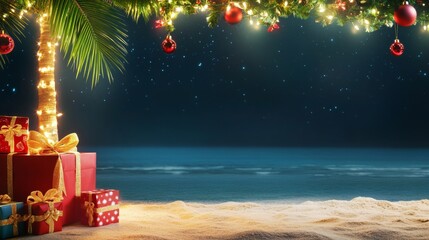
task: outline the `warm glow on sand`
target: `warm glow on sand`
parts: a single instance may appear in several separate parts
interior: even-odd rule
[[[231,202],[219,204],[186,203],[179,201],[167,204],[125,203],[121,205],[121,218],[120,223],[97,228],[84,227],[79,225],[65,227],[62,232],[41,236],[39,239],[176,239],[337,239],[426,239],[429,235],[429,200],[396,202],[380,201],[369,198],[357,198],[350,201],[339,201],[335,200],[320,202],[305,202],[300,204],[276,203],[235,203]]]

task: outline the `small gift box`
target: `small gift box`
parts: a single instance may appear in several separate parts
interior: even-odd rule
[[[81,197],[81,204],[83,209],[82,213],[81,222],[82,224],[95,227],[107,225],[119,222],[119,191],[111,189],[106,190],[100,189],[101,190],[87,191],[83,191]]]
[[[33,191],[27,200],[28,208],[28,233],[38,235],[62,231],[63,221],[63,206],[61,200],[61,193],[56,189],[49,189],[44,196],[40,191]]]
[[[0,239],[15,237],[26,233],[26,227],[25,218],[23,214],[24,212],[24,206],[23,202],[12,202],[8,195],[0,195]]]
[[[27,140],[29,132],[29,118],[25,117],[9,116],[0,116],[0,153],[28,153],[28,147]]]

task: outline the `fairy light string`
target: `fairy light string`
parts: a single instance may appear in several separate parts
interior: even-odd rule
[[[58,46],[58,42],[54,39],[51,36],[48,14],[44,13],[37,20],[40,27],[40,41],[38,44],[39,48],[37,54],[39,77],[39,82],[37,86],[39,99],[38,108],[36,112],[39,120],[39,129],[42,134],[46,136],[51,143],[54,143],[58,141],[58,123],[57,118],[63,114],[57,112],[56,108],[57,106],[55,84],[55,61],[56,47]]]

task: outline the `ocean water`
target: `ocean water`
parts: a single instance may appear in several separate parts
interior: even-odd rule
[[[177,200],[207,202],[244,201],[282,201],[299,202],[308,200],[347,199],[362,196],[391,201],[429,199],[429,149],[356,149],[304,148],[91,148],[84,151],[97,151],[97,188],[119,188],[122,200],[158,202],[168,202]]]

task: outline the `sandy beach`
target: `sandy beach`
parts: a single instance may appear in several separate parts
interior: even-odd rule
[[[331,239],[423,239],[429,239],[429,200],[391,202],[361,197],[346,201],[333,200],[325,201],[308,201],[301,203],[268,203],[230,202],[215,204],[187,203],[180,201],[169,203],[146,203],[126,202],[122,203],[120,211],[120,223],[96,228],[86,227],[78,224],[64,227],[63,232],[40,236],[27,237],[26,239],[146,239],[154,240],[167,239]]]

